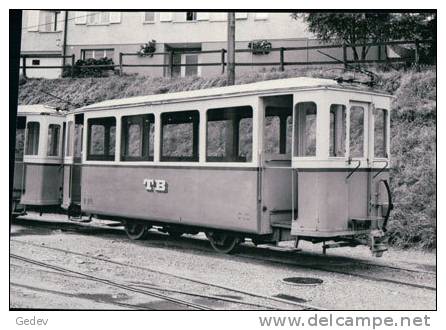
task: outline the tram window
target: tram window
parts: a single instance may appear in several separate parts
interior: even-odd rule
[[[211,109],[207,111],[207,129],[206,158],[208,162],[250,162],[252,158],[252,109],[249,105],[241,107],[223,108]]]
[[[329,156],[332,157],[341,157],[345,156],[346,140],[346,107],[343,105],[333,104],[330,108],[330,117]]]
[[[271,154],[280,154],[280,116],[266,116],[264,126],[264,152]]]
[[[48,127],[47,149],[47,156],[58,156],[59,154],[59,150],[60,130],[60,125],[52,124],[51,123]]]
[[[154,135],[154,114],[143,114],[145,115],[128,116],[122,117],[122,152],[121,159],[125,161],[153,161]]]
[[[316,156],[316,130],[317,108],[315,102],[303,102],[297,104],[295,114],[296,121],[295,122],[295,147],[294,156]]]
[[[264,133],[264,152],[268,154],[290,154],[291,150],[291,144],[292,122],[291,111],[287,108],[267,107],[265,112]]]
[[[80,158],[82,154],[82,149],[83,129],[83,125],[81,124],[77,124],[76,122],[74,129],[74,154],[73,156],[77,158]]]
[[[96,118],[88,120],[88,147],[87,160],[97,160],[112,161],[114,160],[115,152],[116,124],[116,119],[113,117],[107,117],[103,118]]]
[[[73,152],[72,144],[73,126],[73,121],[69,121],[67,127],[66,146],[66,156],[72,156],[72,150]]]
[[[39,144],[40,124],[37,122],[29,122],[27,125],[26,149],[25,154],[28,155],[36,155],[38,154]]]
[[[198,145],[199,141],[199,112],[195,110],[193,111],[187,111],[164,113],[161,116],[161,161],[199,161]]]
[[[375,114],[374,119],[374,156],[381,158],[387,158],[387,134],[386,130],[387,126],[386,124],[387,120],[387,111],[384,109],[376,109],[374,113]]]
[[[20,117],[17,117],[16,132],[15,149],[15,160],[19,160],[19,161],[23,159],[24,147],[25,136],[26,122],[26,117],[22,116],[18,116]]]
[[[350,157],[364,157],[364,136],[365,132],[364,129],[365,125],[364,118],[364,108],[359,106],[352,106],[350,109]]]

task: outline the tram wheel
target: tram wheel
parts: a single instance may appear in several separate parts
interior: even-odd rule
[[[136,222],[132,221],[130,222],[126,222],[125,225],[125,230],[128,237],[133,240],[141,240],[147,238],[148,232],[151,226],[141,222]]]
[[[238,237],[227,233],[221,232],[205,232],[206,236],[210,242],[211,245],[217,252],[221,253],[228,254],[235,251],[235,250],[241,242],[241,239]]]

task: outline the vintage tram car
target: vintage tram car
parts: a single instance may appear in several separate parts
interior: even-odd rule
[[[392,204],[389,187],[390,115],[390,95],[367,88],[343,85],[333,80],[300,77],[209,89],[110,100],[76,109],[64,115],[57,113],[32,113],[27,116],[23,183],[24,191],[19,204],[36,208],[59,204],[71,215],[85,215],[122,221],[130,239],[144,239],[149,228],[155,226],[172,235],[205,232],[213,247],[220,252],[230,252],[247,237],[256,244],[273,243],[293,239],[324,243],[323,247],[368,244],[374,254],[379,256],[386,250],[385,231]],[[39,123],[42,129],[36,130],[31,123]]]

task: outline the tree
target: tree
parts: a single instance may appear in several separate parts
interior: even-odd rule
[[[365,12],[362,13],[293,13],[291,18],[298,19],[302,17],[307,24],[309,31],[325,42],[329,42],[333,41],[344,42],[347,46],[352,48],[354,60],[365,60],[368,52],[371,47],[367,43],[379,43],[394,40],[402,39],[409,40],[433,37],[432,29],[436,30],[436,13],[405,13],[371,12]],[[351,45],[362,45],[358,47],[354,47]],[[360,55],[358,52],[359,47]]]

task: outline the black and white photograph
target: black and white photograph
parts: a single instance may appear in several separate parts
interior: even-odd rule
[[[9,282],[9,308],[11,327],[64,328],[53,312],[66,313],[74,327],[85,311],[110,312],[117,318],[150,318],[158,311],[166,311],[158,317],[173,319],[178,311],[226,311],[216,315],[219,329],[234,315],[247,316],[243,311],[256,311],[243,326],[251,328],[341,327],[379,329],[388,327],[430,329],[437,306],[437,48],[437,9],[227,9],[59,8],[69,4],[56,3],[42,9],[37,1],[33,8],[9,9]],[[206,324],[183,326],[195,329],[214,327],[209,319],[200,321],[201,313],[180,314]]]

